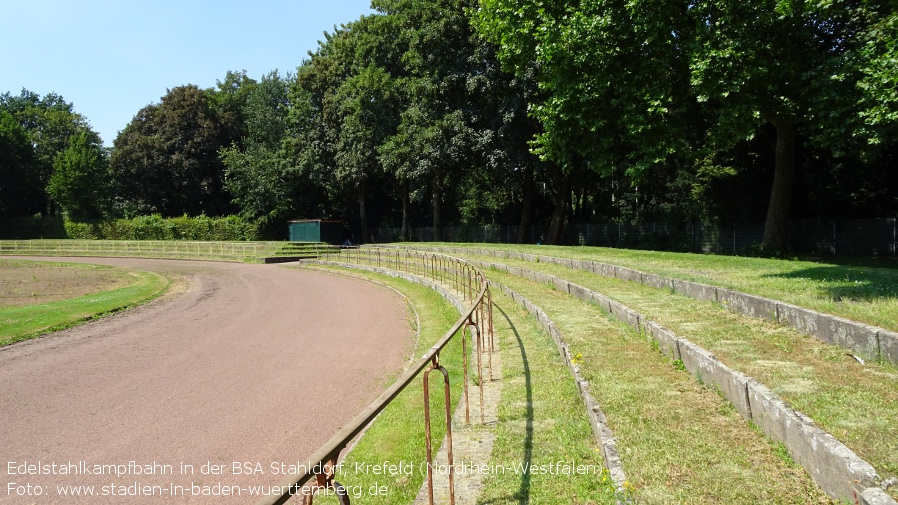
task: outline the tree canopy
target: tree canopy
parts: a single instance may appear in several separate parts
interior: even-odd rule
[[[73,104],[66,102],[62,96],[52,93],[42,96],[24,89],[16,97],[7,92],[0,96],[0,113],[3,117],[2,135],[9,148],[3,149],[0,173],[4,173],[3,189],[0,193],[0,216],[5,211],[7,216],[45,215],[54,214],[61,202],[52,198],[47,188],[55,174],[55,163],[58,156],[69,147],[73,138],[80,136],[89,137],[99,146],[102,142],[83,116],[75,112]],[[103,170],[106,154],[104,150],[91,160],[96,166],[83,166],[83,171]]]
[[[697,175],[712,170],[744,141],[753,138],[766,123],[774,130],[773,176],[765,227],[764,246],[774,249],[785,246],[792,191],[798,169],[800,147],[851,155],[851,141],[869,132],[863,126],[851,131],[854,122],[868,127],[891,122],[894,101],[885,90],[874,91],[877,100],[861,99],[858,91],[867,91],[868,98],[877,85],[889,86],[889,53],[894,54],[894,30],[888,30],[890,16],[866,3],[853,1],[811,2],[757,0],[736,2],[710,0],[661,2],[601,0],[545,3],[535,0],[484,0],[476,19],[483,35],[502,46],[501,59],[520,73],[531,60],[539,66],[539,84],[548,96],[535,110],[544,130],[537,138],[538,151],[547,159],[570,165],[574,154],[587,159],[590,167],[603,173],[621,164],[636,184],[644,173],[669,163],[690,164]],[[697,138],[690,132],[705,132]],[[866,140],[879,141],[875,134]]]
[[[517,224],[521,241],[528,225],[549,225],[546,243],[560,242],[564,223],[662,221],[765,222],[763,246],[773,251],[785,247],[789,217],[898,217],[898,186],[891,175],[898,157],[898,14],[895,3],[869,0],[798,1],[794,0],[627,0],[373,0],[374,13],[334,28],[288,75],[273,71],[256,80],[242,71],[227,71],[214,88],[180,85],[138,111],[107,151],[83,117],[58,95],[3,94],[0,103],[0,216],[64,213],[74,220],[159,213],[165,216],[241,214],[279,237],[287,220],[305,217],[340,219],[349,224],[356,242],[369,241],[372,226],[397,226],[408,239],[411,226],[428,226],[439,241],[445,225]]]
[[[185,214],[218,216],[228,214],[230,198],[223,190],[224,168],[218,153],[220,149],[230,144],[230,133],[238,129],[227,122],[227,116],[214,106],[211,92],[192,85],[171,88],[158,104],[149,105],[141,109],[115,140],[110,162],[117,182],[121,205],[130,213],[156,213],[170,217]]]

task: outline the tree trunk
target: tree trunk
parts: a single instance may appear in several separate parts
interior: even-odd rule
[[[532,211],[534,183],[533,179],[534,175],[532,169],[526,168],[524,172],[522,210],[517,239],[518,244],[524,243],[527,230],[530,227]]]
[[[442,187],[441,175],[437,174],[434,178],[433,185],[433,242],[440,242],[443,240],[442,227],[442,198],[443,194]]]
[[[401,239],[404,243],[409,240],[409,196],[409,184],[407,180],[402,180],[400,191],[401,192],[402,214]]]
[[[365,204],[365,199],[363,186],[359,185],[357,188],[357,194],[359,207],[359,211],[361,234],[361,238],[356,241],[360,244],[367,243],[369,239],[368,232]]]
[[[564,224],[567,212],[570,206],[571,196],[571,190],[572,170],[562,170],[560,166],[555,178],[556,182],[556,190],[554,210],[550,227],[549,235],[545,244],[556,245],[560,244]]]
[[[792,190],[796,175],[797,126],[792,118],[778,118],[769,119],[776,131],[775,166],[775,172],[765,224],[762,246],[765,250],[774,251],[784,251],[788,246],[788,221]]]

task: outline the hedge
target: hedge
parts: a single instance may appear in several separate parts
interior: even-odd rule
[[[260,239],[257,225],[236,216],[213,218],[205,216],[191,217],[164,218],[156,214],[129,219],[121,219],[91,223],[65,222],[66,238],[77,239],[131,240],[180,240],[203,241],[252,241]]]

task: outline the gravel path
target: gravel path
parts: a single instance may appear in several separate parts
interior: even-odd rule
[[[250,486],[276,484],[283,476],[274,470],[292,470],[375,397],[406,361],[414,338],[404,301],[392,291],[363,281],[272,265],[134,259],[64,258],[68,261],[100,263],[160,272],[179,279],[181,288],[155,302],[65,331],[0,349],[0,503],[253,503]],[[66,486],[95,486],[93,497],[60,496]]]

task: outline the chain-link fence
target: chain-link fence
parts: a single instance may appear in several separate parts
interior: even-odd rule
[[[762,242],[764,224],[749,225],[692,223],[688,224],[674,224],[654,222],[637,224],[617,223],[566,225],[562,235],[562,244],[724,254],[740,254]],[[843,220],[823,219],[792,220],[789,227],[789,248],[797,253],[848,256],[896,256],[896,218]],[[443,227],[443,242],[516,243],[521,235],[521,242],[532,244],[544,243],[549,233],[549,227],[535,225],[522,229],[516,226],[487,226]],[[401,228],[375,228],[371,235],[377,243],[401,242]],[[420,227],[409,229],[408,241],[427,242],[433,240],[433,227]]]

